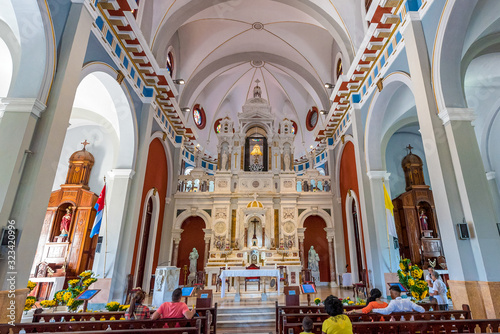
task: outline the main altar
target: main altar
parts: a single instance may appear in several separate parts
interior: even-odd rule
[[[205,287],[220,290],[222,272],[226,270],[237,271],[244,270],[251,265],[270,272],[279,271],[279,275],[266,276],[263,287],[276,291],[277,287],[300,284],[302,270],[308,267],[307,250],[304,243],[304,219],[310,215],[322,214],[325,221],[325,237],[329,248],[324,250],[328,258],[319,264],[327,269],[328,276],[320,277],[319,270],[315,273],[317,284],[328,284],[336,280],[333,238],[332,197],[323,194],[330,191],[330,177],[321,174],[314,166],[324,162],[326,155],[312,149],[306,157],[308,168],[298,173],[294,168],[294,143],[297,129],[289,118],[277,120],[268,101],[262,98],[258,82],[250,99],[243,105],[242,110],[238,115],[237,124],[228,117],[222,118],[217,133],[218,167],[212,176],[203,167],[202,152],[199,146],[194,148],[193,155],[195,165],[189,174],[179,176],[175,197],[176,216],[172,233],[173,246],[171,264],[181,268],[180,284],[189,284],[194,275],[190,270],[188,276],[187,247],[180,246],[188,232],[182,223],[189,217],[202,217],[205,225],[203,232],[205,244],[194,245],[200,255],[197,270],[205,272]],[[238,290],[238,282],[243,281],[236,276],[226,278],[232,291]],[[250,289],[255,291],[256,287],[252,285]]]

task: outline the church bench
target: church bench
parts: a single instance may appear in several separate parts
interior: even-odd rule
[[[69,321],[72,317],[76,322],[81,321],[89,321],[93,317],[96,321],[100,321],[101,318],[111,321],[110,318],[114,317],[116,321],[125,316],[125,311],[117,311],[111,312],[107,311],[97,312],[78,312],[80,313],[62,312],[52,313],[50,312],[34,314],[33,317],[33,322],[38,322],[43,318],[45,322],[49,322],[52,318],[56,322],[60,322],[63,317],[65,321]],[[216,334],[217,305],[215,302],[215,306],[211,308],[200,308],[196,309],[198,316],[195,316],[195,318],[202,317],[208,317],[208,321],[210,325],[210,333]],[[202,331],[205,331],[204,325],[202,322]],[[156,310],[151,310],[150,313],[153,314]]]
[[[143,329],[116,330],[111,331],[114,333],[119,334],[125,334],[146,333],[154,333],[177,334],[200,334],[200,328],[194,327],[178,327],[176,328],[165,328]],[[74,331],[70,332],[57,332],[64,334],[87,334],[90,332],[84,331],[79,331],[75,332]],[[107,334],[110,332],[106,330],[101,330],[97,331],[92,331],[92,334]],[[13,332],[16,333],[18,332]]]
[[[462,305],[463,310],[435,311],[426,311],[425,313],[413,312],[395,312],[390,315],[383,316],[374,312],[367,314],[352,314],[348,315],[352,322],[369,321],[380,321],[382,318],[388,322],[393,316],[396,321],[400,321],[402,316],[409,321],[413,314],[414,320],[424,320],[429,321],[444,320],[448,320],[452,318],[452,316],[456,319],[471,319],[471,314],[469,306],[466,304]],[[276,323],[276,333],[284,333],[283,328],[284,317],[286,317],[289,323],[294,322],[301,323],[304,317],[308,316],[314,320],[312,321],[325,321],[329,316],[324,310],[324,308],[316,307],[312,310],[308,307],[304,307],[299,310],[306,311],[315,311],[317,312],[303,313],[281,313],[277,314]],[[293,310],[296,311],[300,309],[296,306]],[[349,308],[345,308],[346,312]]]
[[[110,327],[113,331],[122,330],[131,330],[130,333],[135,333],[137,330],[144,329],[151,331],[151,329],[163,329],[165,323],[177,333],[180,329],[175,327],[178,323],[181,328],[194,328],[196,333],[200,334],[204,333],[203,328],[208,329],[208,318],[204,317],[200,317],[195,319],[169,319],[147,320],[133,320],[111,321],[81,321],[37,323],[21,323],[14,326],[1,324],[0,327],[0,334],[8,334],[10,329],[17,328],[17,332],[23,327],[26,333],[47,332],[66,332],[70,333],[79,332],[90,332],[103,331]]]
[[[487,333],[498,332],[500,329],[500,319],[484,319],[480,320],[470,319],[464,320],[447,320],[425,321],[399,321],[369,322],[357,322],[353,323],[353,334],[391,334],[395,333],[414,334],[438,334],[461,333]],[[291,334],[299,334],[302,330],[302,323],[289,323],[284,318],[284,333]],[[315,322],[313,332],[315,334],[321,334],[322,328],[322,322]]]

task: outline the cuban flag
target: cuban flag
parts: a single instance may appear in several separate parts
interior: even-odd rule
[[[91,239],[94,236],[99,234],[99,232],[102,220],[105,202],[105,198],[106,186],[105,184],[96,203],[94,207],[97,212],[92,229],[90,235]]]

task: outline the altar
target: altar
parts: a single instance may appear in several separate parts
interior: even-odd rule
[[[263,280],[263,286],[262,299],[263,301],[267,300],[266,289],[266,277],[275,277],[276,279],[277,290],[279,293],[280,287],[280,271],[277,269],[246,269],[242,268],[244,269],[223,270],[220,276],[221,282],[221,297],[224,298],[225,294],[225,288],[226,278],[231,277],[238,277],[238,286],[235,301],[239,301],[240,295],[240,290],[241,286],[239,278],[244,277],[258,277]]]

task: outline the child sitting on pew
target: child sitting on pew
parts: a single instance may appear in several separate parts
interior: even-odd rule
[[[302,324],[303,332],[299,333],[302,334],[309,334],[313,333],[313,326],[314,328],[313,322],[311,318],[306,316],[307,317],[304,317]]]
[[[139,320],[150,319],[150,311],[148,307],[142,304],[146,296],[142,288],[139,287],[132,290],[131,291],[130,306],[125,313],[125,320]]]

